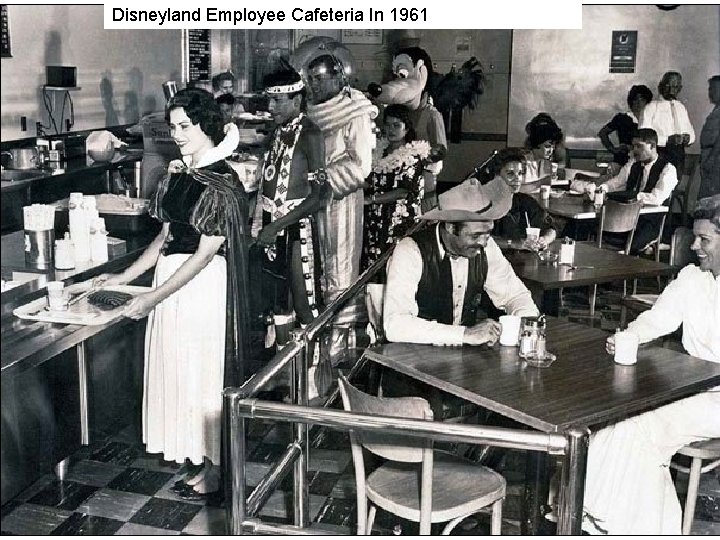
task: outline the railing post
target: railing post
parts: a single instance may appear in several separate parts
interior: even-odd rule
[[[237,403],[240,396],[233,389],[228,389],[225,393],[223,403],[223,415],[225,439],[225,498],[227,502],[226,511],[226,521],[229,525],[228,534],[235,535],[243,534],[243,528],[242,524],[246,517],[246,497],[245,490],[246,464],[245,429],[246,419],[239,414]]]
[[[301,451],[294,465],[294,524],[298,527],[306,527],[309,523],[309,490],[307,482],[307,470],[309,455],[309,447],[308,440],[309,426],[304,423],[294,423],[293,428],[295,439]],[[291,333],[293,340],[304,340],[304,348],[296,355],[292,364],[294,368],[294,376],[292,381],[293,393],[293,402],[298,405],[308,406],[308,379],[310,346],[311,342],[306,339],[305,333],[301,330],[296,330]]]
[[[566,432],[567,448],[563,463],[559,508],[557,535],[581,535],[582,526],[585,478],[587,470],[587,462],[590,431],[586,428],[581,429],[575,428]]]

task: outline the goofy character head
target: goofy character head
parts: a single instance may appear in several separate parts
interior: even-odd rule
[[[382,85],[371,83],[367,90],[377,102],[385,104],[400,104],[414,110],[421,106],[423,95],[426,89],[428,79],[432,76],[433,71],[431,58],[424,49],[417,47],[402,48],[394,57],[392,64],[392,70],[395,78],[387,83]]]

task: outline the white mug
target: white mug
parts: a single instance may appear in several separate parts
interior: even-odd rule
[[[512,315],[502,315],[499,319],[501,326],[501,334],[499,340],[500,344],[504,346],[517,346],[519,339],[519,333],[521,321],[521,317]]]
[[[614,361],[619,364],[626,365],[634,365],[637,361],[637,353],[639,342],[638,336],[632,332],[628,331],[615,333],[615,348]]]

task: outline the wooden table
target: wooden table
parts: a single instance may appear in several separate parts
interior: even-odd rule
[[[568,438],[568,452],[565,457],[570,477],[564,485],[562,495],[570,504],[560,511],[570,512],[571,520],[559,515],[559,523],[572,523],[572,530],[557,530],[559,534],[579,534],[581,526],[589,428],[619,421],[624,418],[700,392],[720,384],[720,364],[701,360],[672,350],[642,345],[638,352],[638,363],[633,366],[616,365],[605,351],[606,332],[581,325],[548,318],[548,350],[558,356],[554,364],[544,369],[528,367],[519,357],[517,347],[472,347],[452,348],[400,343],[386,344],[367,349],[365,358],[546,433],[564,433]]]
[[[551,265],[542,263],[534,253],[525,249],[518,249],[521,245],[516,242],[509,243],[505,240],[497,239],[498,244],[518,276],[526,285],[531,292],[536,303],[541,308],[547,303],[546,292],[566,287],[577,287],[630,279],[672,275],[677,272],[677,268],[668,264],[632,256],[623,255],[613,251],[598,248],[590,243],[576,241],[574,265],[579,267],[575,269],[564,265]],[[555,251],[559,251],[559,240],[549,246]]]
[[[552,196],[548,199],[542,199],[539,193],[532,192],[530,194],[540,205],[544,210],[553,215],[570,219],[583,220],[595,219],[597,216],[597,209],[593,203],[586,201],[583,195],[575,195],[568,191],[563,191],[560,197],[555,197]],[[666,206],[643,205],[640,211],[641,214],[667,213],[670,207]]]

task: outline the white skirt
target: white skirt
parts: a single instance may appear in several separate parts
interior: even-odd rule
[[[145,342],[144,392],[143,403],[143,438],[149,453],[163,453],[166,460],[181,463],[187,458],[199,465],[207,455],[216,465],[220,462],[221,444],[221,417],[225,351],[226,301],[226,260],[220,256],[216,256],[195,278],[155,307],[149,316]],[[155,272],[154,288],[164,283],[190,256],[185,253],[159,257]]]

